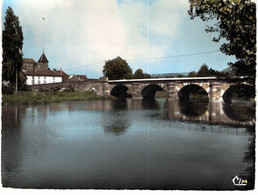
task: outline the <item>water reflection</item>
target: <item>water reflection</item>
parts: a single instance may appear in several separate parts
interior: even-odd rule
[[[9,106],[2,109],[2,126],[5,127],[12,129],[19,127],[20,127],[21,123],[21,121],[26,114],[26,110],[27,110],[25,106]],[[5,119],[8,118],[8,120]]]
[[[191,117],[201,116],[205,114],[208,110],[208,103],[210,102],[203,100],[199,100],[201,101],[179,101],[180,113],[186,116]]]
[[[105,124],[103,125],[104,127],[104,132],[107,133],[114,135],[121,135],[126,132],[126,130],[130,125],[128,121],[129,120],[121,119],[123,118],[119,118],[109,122],[109,124]]]
[[[245,170],[244,172],[239,173],[239,175],[241,175],[244,180],[245,178],[248,182],[246,188],[243,189],[254,189],[255,176],[254,172],[255,174],[255,126],[250,126],[252,127],[247,127],[246,129],[250,136],[248,140],[249,142],[247,149],[247,150],[244,154],[243,162],[246,163],[244,162],[248,163],[248,165]]]
[[[236,104],[228,105],[218,102],[196,101],[189,101],[185,102],[177,101],[167,101],[165,104],[166,112],[164,117],[170,119],[177,119],[187,121],[201,122],[205,123],[214,124],[218,124],[241,125],[254,125],[255,121],[255,108],[253,104],[247,103],[240,103]]]
[[[98,110],[100,107],[102,111],[112,111],[112,114],[106,115],[108,114],[103,114],[102,117],[101,123],[103,127],[105,135],[113,135],[117,136],[122,135],[127,131],[127,129],[130,125],[130,123],[127,116],[127,111],[126,111],[128,108],[126,100],[122,100],[118,99],[119,100],[109,101],[104,101],[102,105],[97,104],[97,105],[93,107]]]
[[[143,110],[159,110],[160,116],[165,119],[175,119],[187,121],[200,122],[214,124],[244,125],[251,125],[255,124],[255,106],[251,103],[246,102],[242,102],[234,103],[230,105],[219,102],[209,102],[205,100],[187,101],[166,101],[165,99],[153,100],[134,100],[131,99],[127,100],[116,100],[94,101],[86,103],[83,107],[74,103],[67,103],[70,111],[75,110],[93,110],[110,111]]]
[[[224,104],[223,106],[223,110],[226,115],[231,119],[235,121],[244,122],[253,121],[255,118],[255,110],[253,105],[249,103],[234,103],[232,104]]]
[[[92,101],[70,102],[54,104],[27,106],[3,106],[2,153],[2,181],[4,187],[37,188],[129,189],[238,189],[232,183],[232,177],[237,176],[248,179],[248,186],[242,189],[253,189],[255,165],[254,155],[255,151],[255,127],[251,126],[255,121],[253,105],[232,105],[228,107],[220,103],[195,101],[191,102],[167,101],[163,98],[155,101],[136,100],[118,101]],[[228,126],[233,124],[241,126]]]

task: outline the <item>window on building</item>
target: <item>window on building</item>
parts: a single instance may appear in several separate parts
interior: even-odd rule
[[[53,82],[55,82],[55,75],[53,78]]]
[[[40,84],[40,76],[38,76],[38,84]]]
[[[46,76],[44,76],[44,83],[46,83]]]

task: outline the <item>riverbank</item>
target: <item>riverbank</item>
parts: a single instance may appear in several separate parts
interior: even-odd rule
[[[52,92],[20,92],[16,94],[8,95],[3,94],[2,97],[2,105],[15,104],[39,104],[52,103],[56,103],[65,101],[84,100],[96,100],[113,99],[113,97],[109,96],[102,96],[98,95],[91,91],[56,91]]]

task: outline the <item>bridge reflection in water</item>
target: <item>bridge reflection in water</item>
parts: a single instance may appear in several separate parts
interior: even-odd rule
[[[248,179],[248,185],[244,190],[253,189],[255,168],[255,125],[255,106],[249,103],[238,102],[231,105],[227,105],[218,102],[198,101],[183,102],[158,99],[153,101],[128,99],[124,101],[117,100],[93,101],[80,101],[40,105],[22,106],[4,106],[2,112],[3,119],[2,142],[2,178],[3,186],[24,188],[101,189],[197,189],[208,189],[231,190],[238,189],[232,183],[232,177],[237,176]],[[240,125],[240,128],[234,126],[230,127],[226,125]],[[223,124],[221,125],[208,125],[210,124]]]
[[[154,100],[138,100],[128,99],[123,101],[121,100],[110,101],[110,100],[103,101],[93,105],[89,105],[86,109],[107,110],[121,109],[126,110],[140,110],[153,109],[160,110],[157,115],[160,119],[165,119],[197,122],[198,123],[216,124],[231,125],[236,125],[251,126],[255,124],[255,107],[253,103],[247,102],[234,102],[231,104],[224,104],[221,102],[211,102],[204,100],[182,101],[168,101],[164,99]]]

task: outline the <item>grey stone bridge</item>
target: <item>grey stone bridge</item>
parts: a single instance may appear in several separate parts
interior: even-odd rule
[[[87,82],[78,82],[60,83],[30,86],[30,90],[40,89],[47,90],[50,86],[55,87],[71,87],[75,90],[94,90],[97,94],[102,95],[112,95],[122,99],[124,98],[141,99],[154,99],[156,91],[165,91],[168,100],[187,100],[192,92],[198,90],[202,90],[209,100],[223,101],[230,104],[233,93],[241,84],[247,89],[252,88],[248,85],[244,84],[229,83],[215,77],[190,77],[188,78],[166,78],[144,79],[115,80],[110,80],[103,78],[94,80],[90,80]]]

